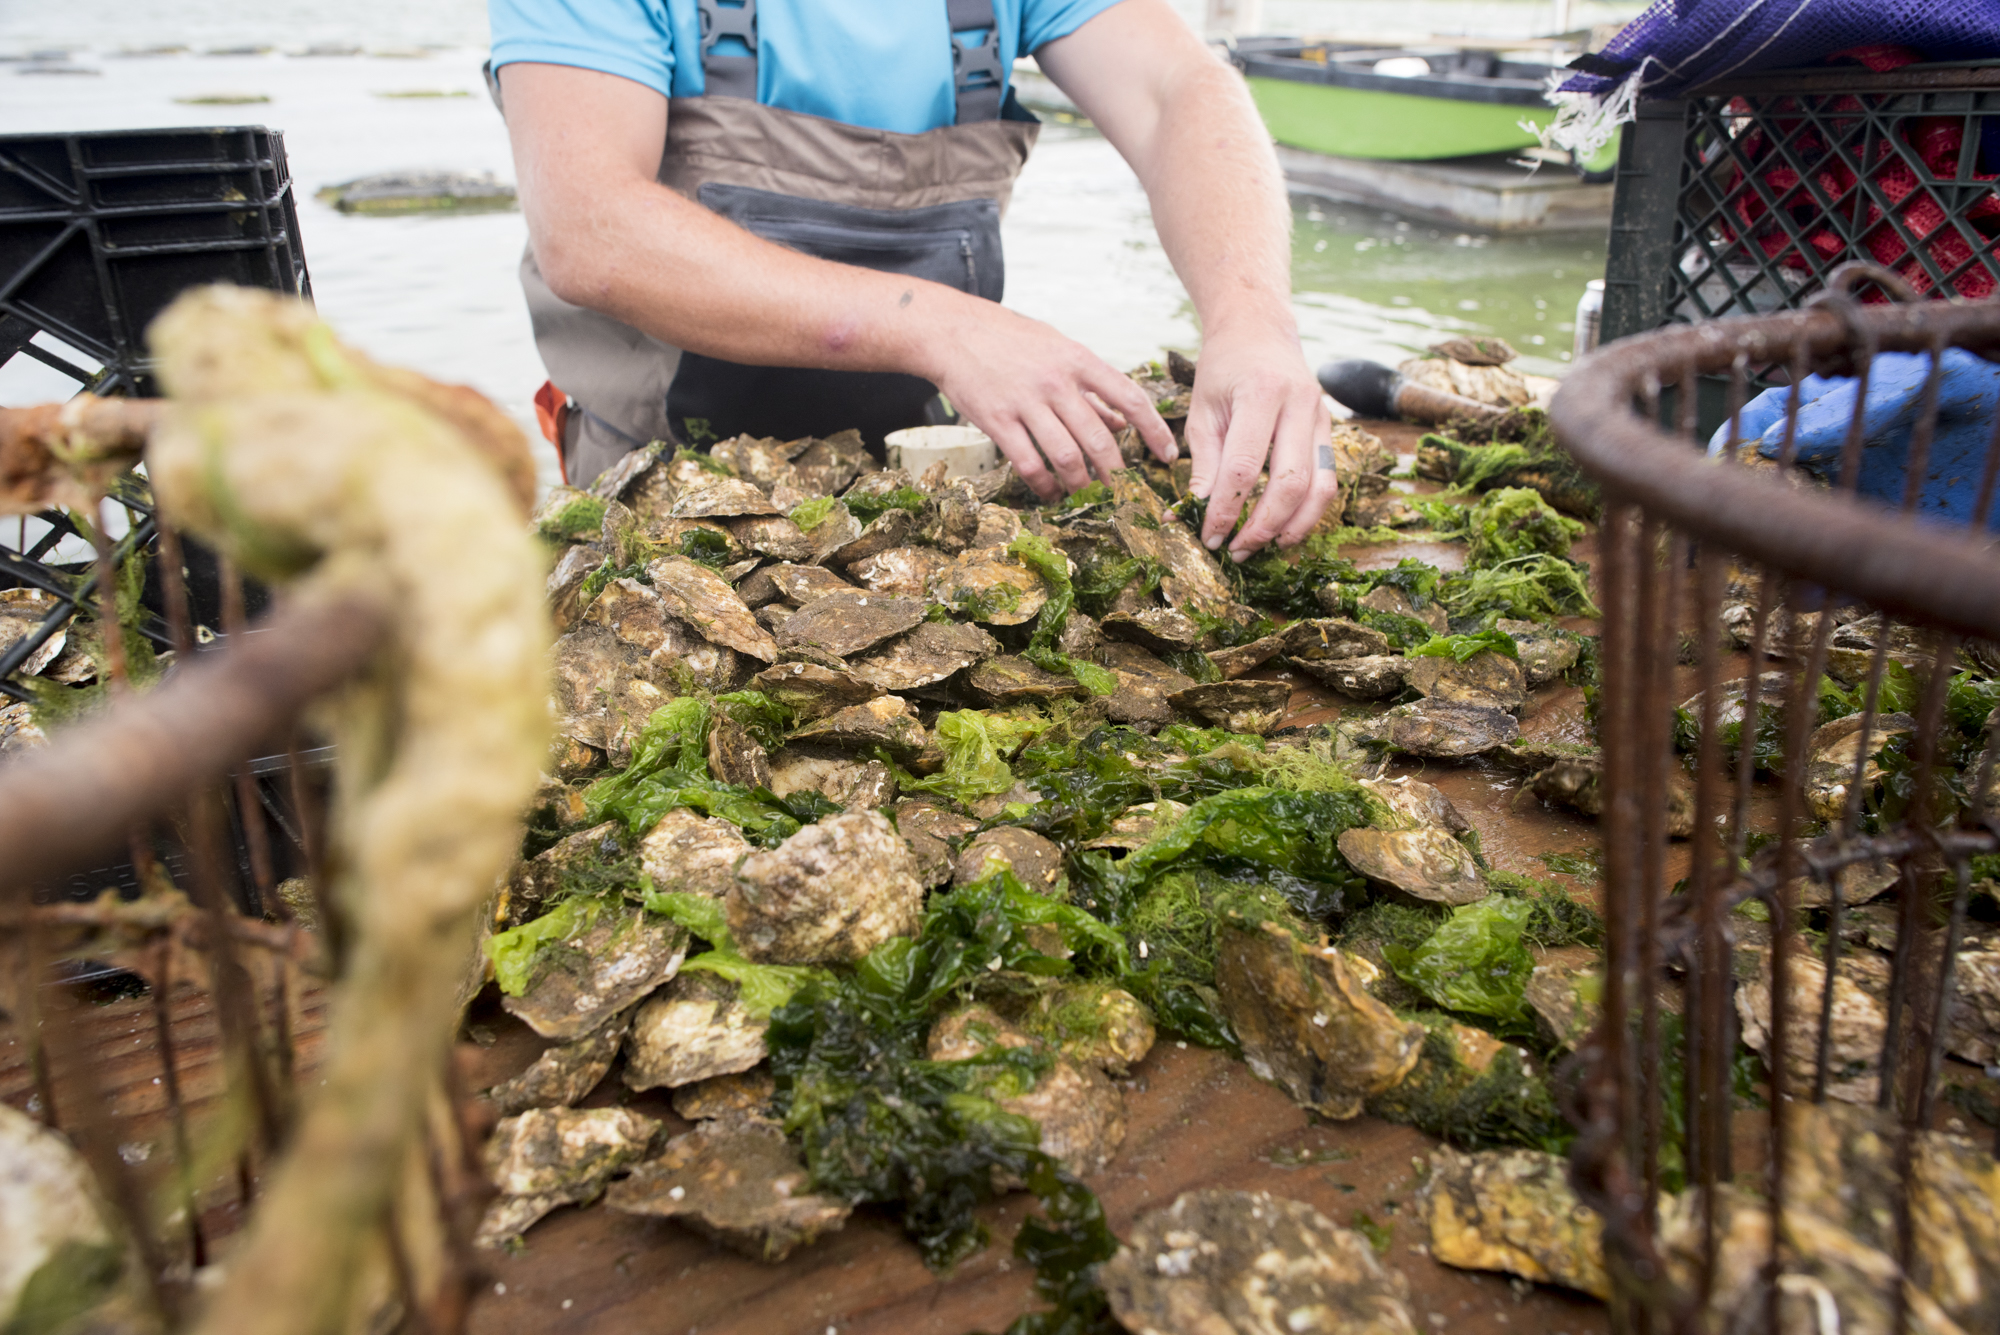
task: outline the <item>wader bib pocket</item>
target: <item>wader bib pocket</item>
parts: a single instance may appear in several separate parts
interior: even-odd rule
[[[698,202],[764,239],[820,259],[936,282],[996,302],[1005,286],[997,200],[971,199],[911,209],[877,209],[811,199],[710,181],[697,188]],[[675,433],[684,441],[708,432],[718,439],[742,433],[788,439],[853,426],[873,445],[891,430],[922,423],[935,386],[912,375],[742,365],[685,352],[668,393],[667,414]]]

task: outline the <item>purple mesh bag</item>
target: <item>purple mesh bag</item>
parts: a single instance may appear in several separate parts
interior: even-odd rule
[[[1603,49],[1572,64],[1579,71],[1557,89],[1559,93],[1609,94],[1639,71],[1638,96],[1650,99],[1674,98],[1697,86],[1733,75],[1807,65],[1855,45],[1893,44],[1914,48],[1932,62],[2000,57],[2000,0],[1657,0]]]

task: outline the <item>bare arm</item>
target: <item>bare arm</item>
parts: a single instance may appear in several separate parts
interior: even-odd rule
[[[1133,421],[1160,457],[1172,457],[1171,435],[1142,391],[1087,350],[1039,322],[936,283],[818,260],[763,240],[659,184],[656,176],[665,141],[668,101],[651,88],[616,76],[565,66],[517,63],[500,71],[524,211],[538,264],[555,295],[612,316],[679,347],[738,363],[913,373],[938,385],[958,410],[993,437],[1031,486],[1046,497],[1119,467],[1119,454],[1105,418],[1089,395]]]
[[[1204,337],[1187,437],[1193,461],[1193,491],[1212,500],[1203,538],[1214,548],[1226,538],[1269,455],[1271,477],[1263,497],[1230,550],[1240,561],[1275,537],[1290,546],[1306,537],[1338,492],[1331,466],[1321,469],[1319,445],[1330,440],[1330,417],[1300,345],[1290,303],[1290,211],[1271,141],[1239,76],[1207,49],[1162,0],[1125,0],[1035,54],[1044,71],[1071,96],[1131,164],[1148,193],[1159,235],[1201,318]]]

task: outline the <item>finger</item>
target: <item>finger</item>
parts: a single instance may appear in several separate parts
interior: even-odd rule
[[[1163,463],[1172,463],[1177,456],[1177,449],[1172,434],[1149,397],[1128,377],[1099,362],[1096,366],[1088,368],[1083,378],[1084,387],[1095,392],[1139,431],[1140,436],[1154,455]]]
[[[1080,398],[1055,404],[1056,414],[1075,441],[1079,444],[1097,478],[1108,482],[1113,474],[1124,467],[1123,457],[1115,439],[1100,417]]]
[[[1037,405],[1025,415],[1026,424],[1037,445],[1060,481],[1064,490],[1073,492],[1088,484],[1090,479],[1085,457],[1068,430],[1049,408]]]
[[[1224,433],[1228,418],[1226,402],[1218,405],[1197,388],[1183,432],[1191,461],[1190,494],[1205,500],[1211,495],[1220,466]]]
[[[1282,546],[1295,546],[1312,533],[1326,513],[1339,502],[1340,491],[1330,439],[1331,417],[1323,399],[1316,402],[1314,408],[1315,424],[1312,437],[1314,466],[1312,483],[1306,502],[1296,511],[1280,533],[1279,541]]]
[[[1231,556],[1242,561],[1271,541],[1292,519],[1309,498],[1315,475],[1314,438],[1315,418],[1310,408],[1294,397],[1281,408],[1270,453],[1270,477],[1252,515],[1231,544]]]
[[[1094,391],[1084,390],[1084,397],[1109,430],[1116,433],[1126,429],[1129,423],[1123,414],[1104,402]]]
[[[1017,421],[1010,420],[981,426],[995,442],[1023,482],[1044,502],[1052,501],[1062,494],[1061,485],[1049,469],[1026,429]]]
[[[1278,406],[1268,396],[1253,396],[1241,393],[1233,403],[1221,459],[1204,526],[1203,541],[1212,550],[1219,548],[1234,528],[1245,501],[1261,473],[1273,439]]]

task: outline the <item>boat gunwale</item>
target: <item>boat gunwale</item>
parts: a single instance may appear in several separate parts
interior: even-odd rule
[[[1536,80],[1439,76],[1392,76],[1341,67],[1336,61],[1318,62],[1267,52],[1239,52],[1234,60],[1246,77],[1276,78],[1283,81],[1438,100],[1547,108],[1544,83]]]

